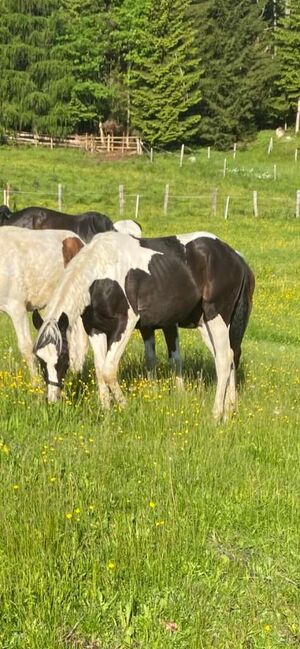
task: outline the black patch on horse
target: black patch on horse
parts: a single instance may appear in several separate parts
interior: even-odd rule
[[[108,342],[108,350],[113,342],[117,342],[126,328],[128,320],[128,312],[129,306],[124,293],[117,281],[109,279],[95,280],[89,289],[91,298],[91,303],[85,309],[81,317],[86,331],[89,336],[96,335],[100,333],[106,334]]]

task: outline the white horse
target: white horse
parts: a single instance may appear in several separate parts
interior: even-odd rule
[[[27,312],[37,308],[44,308],[48,302],[63,275],[64,268],[84,245],[80,238],[73,232],[65,230],[32,230],[9,226],[3,226],[0,230],[0,310],[8,314],[12,320],[17,337],[19,349],[27,363],[33,379],[36,375],[35,357],[32,351],[33,345],[28,321]],[[71,367],[75,371],[79,371],[82,367],[88,344],[88,339],[83,327],[80,317],[69,332],[70,360]]]

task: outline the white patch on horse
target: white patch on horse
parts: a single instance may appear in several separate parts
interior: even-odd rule
[[[44,230],[40,231],[11,226],[1,226],[0,231],[0,311],[6,312],[12,319],[18,340],[19,349],[26,360],[32,377],[37,375],[34,356],[32,352],[32,340],[26,311],[43,308],[48,302],[59,282],[64,271],[64,262],[62,245],[64,240],[72,238],[81,241],[74,233],[67,230]],[[77,346],[75,340],[72,348]],[[73,352],[70,348],[70,357]]]
[[[176,235],[176,238],[185,246],[192,241],[193,241],[199,238],[208,238],[216,240],[218,237],[215,235],[211,233],[204,231],[198,231],[200,232],[188,233],[184,234]]]
[[[36,350],[36,355],[47,364],[48,380],[57,384],[58,380],[57,371],[55,367],[57,363],[58,359],[58,355],[55,343],[49,343],[44,347],[42,347]],[[61,391],[59,387],[48,383],[47,388],[47,398],[48,402],[52,403],[58,400]]]
[[[142,230],[140,226],[134,221],[130,219],[126,219],[124,220],[120,220],[116,222],[114,222],[114,226],[118,232],[141,238],[142,234]]]
[[[112,344],[106,355],[103,367],[103,378],[105,382],[109,387],[114,398],[119,405],[125,405],[125,399],[118,382],[117,376],[119,363],[122,355],[133,331],[138,320],[138,318],[132,309],[129,308],[127,325],[125,330],[122,334],[120,339]]]
[[[229,326],[226,325],[221,315],[217,315],[214,319],[208,321],[203,324],[203,320],[200,324],[199,329],[204,342],[214,356],[217,376],[217,387],[213,410],[213,415],[216,420],[220,419],[224,412],[225,418],[235,407],[236,402],[235,389],[235,372],[233,356],[233,351],[230,346],[229,331]],[[226,394],[229,389],[229,395]]]

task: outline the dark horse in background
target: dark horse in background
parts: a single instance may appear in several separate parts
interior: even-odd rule
[[[0,226],[7,225],[22,227],[36,230],[47,229],[52,229],[67,230],[75,232],[84,242],[89,243],[96,234],[108,231],[116,230],[110,218],[103,214],[98,212],[87,212],[77,215],[68,214],[42,207],[28,207],[14,213],[5,205],[0,207]]]
[[[25,208],[16,212],[12,212],[5,204],[0,207],[0,226],[14,226],[36,230],[49,229],[69,230],[77,234],[85,243],[89,243],[96,234],[111,231],[117,231],[122,229],[118,227],[118,222],[114,225],[110,218],[103,214],[98,212],[87,212],[77,215],[73,215],[60,212],[46,208],[34,206]],[[167,346],[169,362],[175,370],[176,376],[176,381],[179,387],[183,386],[182,377],[182,362],[180,354],[178,330],[176,325],[162,327]],[[156,367],[155,338],[154,329],[150,327],[145,327],[140,330],[144,343],[145,361],[149,378],[154,378]],[[126,221],[134,227],[133,232],[135,235],[136,227],[140,229],[135,221]]]

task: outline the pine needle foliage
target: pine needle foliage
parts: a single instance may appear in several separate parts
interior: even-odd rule
[[[147,0],[137,23],[135,31],[135,44],[127,56],[131,65],[129,84],[131,91],[131,116],[132,124],[142,135],[148,144],[171,145],[179,141],[190,142],[199,131],[200,114],[199,110],[201,69],[195,46],[195,32],[187,16],[188,0]]]
[[[276,49],[279,72],[276,83],[279,93],[275,106],[279,115],[289,123],[294,119],[300,94],[300,0],[286,0],[284,15],[280,21],[275,36]]]

